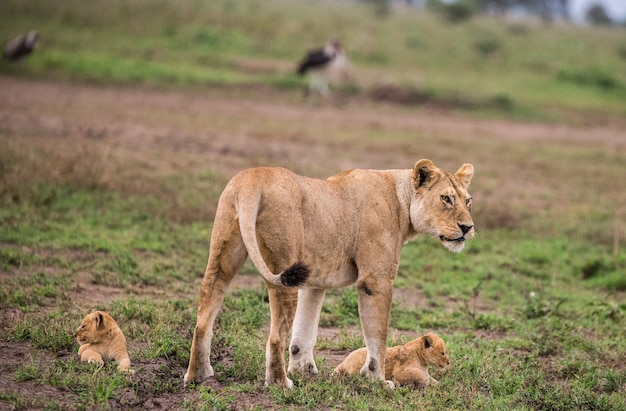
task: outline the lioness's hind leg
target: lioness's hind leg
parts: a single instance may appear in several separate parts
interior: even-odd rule
[[[287,377],[285,367],[284,354],[286,347],[287,336],[291,328],[296,310],[298,298],[298,289],[279,286],[273,286],[268,284],[268,291],[270,304],[271,320],[271,325],[270,334],[266,346],[266,384],[270,384],[277,383],[287,388],[293,388],[293,382]]]
[[[189,366],[184,378],[184,383],[195,382],[199,383],[214,375],[214,371],[210,363],[210,354],[214,322],[222,306],[226,291],[232,279],[244,263],[247,256],[242,242],[238,247],[222,247],[221,253],[216,252],[211,254],[202,283],[196,323],[191,349]],[[224,248],[230,252],[223,252]]]
[[[325,289],[300,289],[298,293],[298,302],[294,321],[291,342],[289,348],[290,359],[289,360],[288,372],[291,373],[295,371],[306,372],[313,374],[318,373],[313,354],[313,349],[316,343],[319,320],[322,306],[326,291]]]

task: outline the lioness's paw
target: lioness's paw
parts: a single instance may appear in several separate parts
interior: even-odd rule
[[[378,379],[383,380],[384,376],[381,372],[376,370],[377,369],[371,370],[368,366],[364,366],[360,371],[360,375],[363,377],[368,378],[372,380],[376,380]]]
[[[203,382],[214,375],[214,371],[212,365],[207,365],[204,369],[204,371],[200,373],[195,374],[189,370],[185,373],[184,378],[184,385],[191,383],[195,383],[199,384]]]
[[[295,361],[290,361],[288,368],[288,373],[292,374],[296,372],[304,373],[312,375],[318,375],[319,371],[314,361],[307,359],[302,359]]]
[[[388,387],[392,389],[395,389],[395,385],[393,381],[389,380],[387,380],[385,381]]]
[[[286,377],[284,382],[279,385],[282,385],[285,389],[289,389],[289,390],[293,389],[294,385],[292,380]],[[266,387],[270,385],[270,384],[266,379],[265,384]]]

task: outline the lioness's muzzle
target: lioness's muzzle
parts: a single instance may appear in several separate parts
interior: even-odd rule
[[[465,241],[465,237],[463,236],[453,239],[448,238],[443,235],[440,235],[439,237],[441,241],[454,242],[463,242]]]

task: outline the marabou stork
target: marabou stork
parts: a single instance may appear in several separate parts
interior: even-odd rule
[[[311,73],[308,91],[310,93],[316,92],[323,96],[327,96],[329,92],[328,81],[333,72],[337,72],[343,69],[346,63],[345,52],[338,39],[334,39],[322,48],[310,50],[301,61],[298,66],[297,73],[302,76],[309,72]]]

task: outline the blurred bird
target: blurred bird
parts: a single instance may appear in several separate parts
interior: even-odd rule
[[[33,52],[38,42],[39,36],[38,31],[30,31],[27,35],[22,34],[6,43],[3,54],[3,58],[10,61],[19,61]]]
[[[308,91],[310,93],[317,92],[323,96],[327,96],[329,91],[328,82],[329,78],[333,73],[342,70],[346,63],[345,52],[338,39],[334,39],[325,46],[326,47],[310,50],[300,62],[296,73],[302,76],[309,72],[311,73]]]

